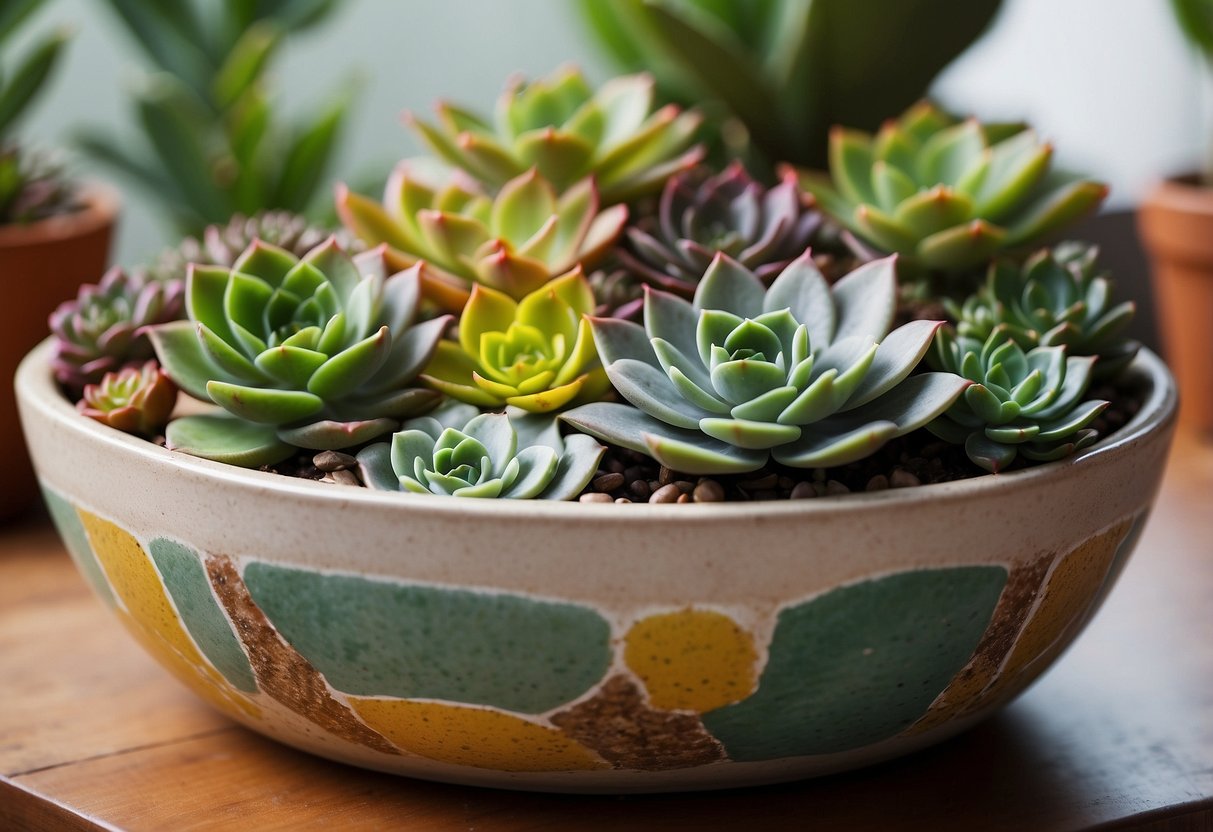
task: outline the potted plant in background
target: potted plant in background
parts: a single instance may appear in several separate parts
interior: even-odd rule
[[[325,21],[338,5],[331,0],[277,0],[253,4],[224,3],[213,9],[195,3],[151,4],[112,1],[108,4],[155,67],[134,92],[134,110],[146,141],[142,147],[91,129],[78,138],[83,151],[134,184],[163,206],[178,235],[201,235],[208,225],[226,223],[234,215],[250,216],[274,210],[300,214],[316,208],[316,196],[330,187],[326,179],[353,96],[348,83],[317,111],[286,125],[267,87],[270,64],[286,38]]]
[[[1183,397],[1180,418],[1201,432],[1213,431],[1213,298],[1213,190],[1210,186],[1210,171],[1207,167],[1202,173],[1176,177],[1159,184],[1142,202],[1138,219],[1141,236],[1153,262],[1153,274],[1158,306],[1159,327],[1167,357],[1174,369]],[[1206,60],[1213,59],[1213,5],[1203,0],[1172,0],[1172,7],[1185,34]]]
[[[210,703],[250,727],[303,749],[376,769],[461,783],[567,791],[654,791],[767,783],[853,768],[914,750],[962,730],[1022,692],[1076,636],[1110,589],[1148,513],[1169,446],[1176,396],[1165,366],[1122,335],[1134,306],[1112,302],[1112,284],[1091,247],[1048,240],[1101,201],[1103,185],[1050,173],[1051,150],[1030,131],[959,120],[928,104],[916,105],[872,135],[842,128],[830,134],[831,174],[804,174],[816,204],[790,170],[777,182],[753,179],[741,168],[700,167],[699,114],[658,104],[652,77],[627,75],[594,88],[574,68],[507,86],[492,117],[444,103],[436,120],[410,119],[439,159],[402,162],[379,200],[338,189],[338,214],[367,249],[353,255],[334,238],[301,253],[257,239],[231,260],[192,264],[184,281],[112,272],[60,310],[55,338],[30,354],[17,379],[26,428],[53,517],[83,574],[141,644]],[[113,365],[95,384],[71,385],[87,347]],[[87,322],[109,316],[119,337],[98,338]],[[196,401],[173,417],[177,388]]]
[[[63,31],[52,32],[39,39],[24,54],[14,55],[8,47],[29,17],[42,6],[41,0],[12,0],[0,8],[0,44],[6,44],[0,84],[0,274],[11,290],[15,306],[8,310],[0,336],[0,377],[11,378],[23,354],[42,337],[46,315],[81,283],[95,278],[106,264],[118,207],[115,195],[96,185],[83,186],[67,179],[54,159],[19,142],[14,133],[14,127],[43,91],[61,57],[67,37]],[[24,510],[37,493],[21,436],[11,386],[0,384],[0,452],[6,461],[6,475],[0,483],[0,520]]]

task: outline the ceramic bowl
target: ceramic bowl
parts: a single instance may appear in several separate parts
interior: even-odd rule
[[[743,504],[633,505],[495,501],[381,493],[248,471],[176,454],[80,417],[51,383],[46,343],[21,366],[17,384],[25,429],[51,512],[83,575],[141,645],[203,698],[248,727],[301,749],[369,768],[443,781],[520,789],[592,792],[667,791],[772,783],[855,768],[906,753],[954,735],[1014,698],[1057,658],[1097,609],[1135,543],[1159,484],[1172,432],[1176,402],[1171,376],[1156,356],[1143,351],[1133,370],[1148,393],[1133,422],[1078,457],[1013,473],[916,488],[809,500]]]

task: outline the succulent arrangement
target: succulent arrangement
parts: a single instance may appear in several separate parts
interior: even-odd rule
[[[873,134],[837,127],[830,136],[829,173],[784,170],[773,178],[740,164],[704,165],[698,112],[655,104],[655,81],[642,74],[593,87],[576,70],[562,69],[546,79],[508,84],[491,119],[442,103],[436,122],[410,119],[437,157],[401,161],[379,201],[338,186],[335,207],[346,229],[334,235],[285,213],[262,214],[212,226],[138,273],[113,272],[52,315],[56,375],[83,413],[119,429],[162,441],[170,450],[296,476],[338,470],[338,481],[384,491],[481,498],[677,502],[817,496],[848,490],[839,480],[863,475],[871,488],[939,481],[1062,459],[1096,442],[1124,393],[1117,385],[1139,346],[1124,336],[1134,304],[1117,302],[1094,247],[1048,239],[1097,206],[1105,186],[1049,172],[1052,148],[1026,126],[981,124],[921,102]],[[170,420],[177,388],[199,403]],[[619,4],[668,17],[676,5]],[[934,464],[921,477],[904,466],[929,456]]]
[[[76,197],[74,190],[64,179],[59,165],[44,153],[30,152],[19,144],[13,134],[13,128],[44,89],[62,55],[68,36],[62,29],[41,37],[15,61],[6,60],[11,53],[8,42],[16,36],[27,19],[43,5],[43,0],[10,0],[0,7],[0,41],[6,59],[0,67],[0,224],[27,223],[74,210]]]

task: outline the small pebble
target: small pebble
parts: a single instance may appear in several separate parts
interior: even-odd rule
[[[890,485],[888,477],[882,474],[873,477],[866,483],[865,491],[879,491],[888,489]]]
[[[613,498],[610,495],[601,493],[592,492],[583,494],[579,498],[579,502],[586,503],[610,503],[614,502]]]
[[[661,466],[658,473],[658,482],[659,486],[663,486],[673,481],[674,479],[674,472],[664,466]]]
[[[897,467],[892,473],[889,479],[890,485],[894,488],[900,488],[917,486],[921,485],[921,480],[911,472]]]
[[[595,491],[602,492],[609,492],[614,491],[622,487],[626,481],[625,476],[621,473],[609,473],[598,477],[593,480],[593,487]]]
[[[787,476],[779,476],[777,483],[779,489],[786,491],[794,488],[796,481]]]
[[[812,483],[807,481],[798,483],[791,489],[790,499],[796,499],[813,498],[818,495]]]
[[[655,490],[650,497],[649,502],[654,503],[671,503],[675,502],[682,496],[681,492],[675,484],[669,483]]]
[[[689,494],[693,492],[695,486],[692,482],[684,480],[676,480],[674,483],[683,494]]]
[[[680,503],[688,503],[692,502],[692,496],[688,493],[681,493],[675,502]]]
[[[619,497],[615,499],[615,503],[620,504],[629,504],[633,502],[633,501],[625,497]]]
[[[611,458],[605,462],[605,468],[607,472],[614,473],[623,473],[626,467],[619,459]]]
[[[831,496],[851,493],[851,489],[844,484],[836,480],[829,480],[826,484],[826,494]]]
[[[340,469],[332,472],[328,475],[335,483],[344,485],[357,486],[363,486],[360,478],[352,471],[344,469]]]
[[[317,468],[325,472],[333,472],[347,469],[353,467],[357,464],[356,458],[347,454],[331,450],[326,450],[314,455],[312,462]]]
[[[723,486],[714,480],[708,479],[704,479],[695,487],[692,493],[694,502],[716,502],[723,501],[725,496]]]
[[[626,468],[623,472],[627,481],[630,482],[644,479],[645,477],[646,469],[641,466],[633,466]]]
[[[648,501],[651,494],[652,490],[648,482],[642,479],[637,479],[629,484],[629,490],[638,501]]]
[[[752,498],[756,500],[773,500],[779,498],[779,492],[774,489],[762,489],[752,493]]]

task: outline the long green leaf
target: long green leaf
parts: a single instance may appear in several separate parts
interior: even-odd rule
[[[1202,51],[1207,58],[1213,58],[1213,0],[1171,0],[1172,9],[1183,31],[1190,41]]]
[[[190,5],[179,0],[105,0],[156,67],[175,75],[198,95],[204,97],[209,94],[209,81],[217,65],[198,38],[200,27],[195,27],[193,33],[183,33],[177,14],[183,13],[177,8]]]
[[[58,60],[67,39],[67,33],[62,31],[51,35],[40,42],[19,66],[0,94],[0,136],[21,115],[42,87]]]
[[[81,152],[125,177],[152,196],[168,202],[174,214],[174,222],[183,232],[202,228],[206,223],[205,219],[189,208],[176,183],[162,171],[150,167],[105,135],[91,131],[80,133],[75,137],[74,142]]]
[[[278,184],[275,192],[278,207],[299,212],[306,210],[317,190],[324,181],[348,111],[350,99],[343,96],[297,134],[288,151],[278,178]]]
[[[219,69],[212,83],[212,98],[219,109],[225,110],[233,105],[245,91],[256,83],[263,73],[270,57],[281,39],[281,33],[272,23],[261,21],[247,30],[237,43]]]
[[[225,222],[233,211],[231,205],[214,177],[216,159],[206,146],[205,137],[214,130],[212,118],[179,81],[171,76],[160,74],[152,78],[136,99],[140,124],[169,176],[174,179],[193,210],[211,222]]]

